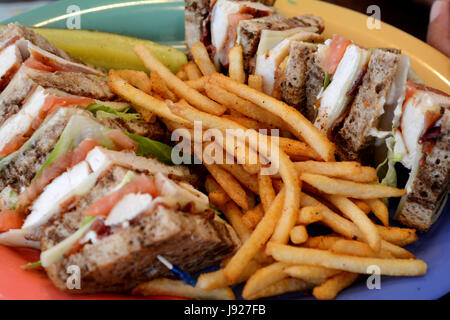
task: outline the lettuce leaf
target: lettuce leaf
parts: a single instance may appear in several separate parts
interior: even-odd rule
[[[85,109],[91,112],[98,118],[103,118],[107,117],[114,118],[120,118],[126,121],[137,120],[141,120],[142,118],[139,113],[135,112],[130,112],[130,108],[128,108],[121,110],[117,110],[107,106],[99,104],[91,104]]]
[[[138,148],[136,154],[140,156],[144,156],[151,155],[155,156],[158,160],[164,163],[169,165],[173,165],[172,158],[171,160],[172,147],[160,142],[141,136],[124,131],[126,135],[138,143]]]
[[[402,155],[394,153],[393,148],[395,144],[395,137],[391,137],[386,140],[386,144],[388,151],[386,159],[376,168],[377,174],[380,180],[380,183],[389,186],[393,187],[397,187],[397,176],[395,168],[395,164],[402,161]],[[387,164],[387,169],[386,167]]]
[[[323,90],[322,88],[323,92],[328,86],[331,81],[331,76],[333,75],[329,74],[331,73],[325,72],[324,82],[323,85]]]

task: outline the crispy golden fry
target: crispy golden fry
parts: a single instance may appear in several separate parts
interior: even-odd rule
[[[263,92],[263,76],[261,75],[249,75],[248,80],[248,86],[258,91]]]
[[[220,186],[220,189],[215,190],[209,193],[208,195],[210,202],[217,206],[222,206],[226,204],[227,202],[231,200],[230,198],[224,190]]]
[[[305,173],[301,173],[301,179],[310,185],[327,194],[337,195],[355,198],[358,199],[370,199],[390,197],[399,197],[405,195],[407,190],[390,187],[380,184],[367,184],[359,183],[340,179],[325,177],[327,176]]]
[[[235,45],[229,52],[229,77],[239,82],[244,83],[246,82],[246,75],[244,71],[242,46],[238,45]]]
[[[248,238],[250,236],[251,232],[242,221],[243,216],[241,211],[236,204],[230,201],[220,208],[229,222],[238,235],[242,242],[245,242]]]
[[[379,257],[377,253],[370,246],[365,243],[359,241],[342,239],[333,244],[330,249],[330,251],[339,254],[358,256],[365,257]]]
[[[207,290],[211,290],[220,288],[224,288],[228,286],[227,280],[224,274],[224,269],[220,269],[213,272],[208,273],[204,273],[200,275],[197,281],[196,288]],[[240,278],[238,279],[237,284],[248,280],[257,270],[261,268],[261,266],[257,261],[251,260],[245,268]]]
[[[287,293],[292,292],[302,291],[312,289],[313,285],[302,280],[289,278],[286,278],[265,288],[258,292],[253,296],[247,297],[247,300],[254,300],[266,297],[276,296]]]
[[[386,251],[390,253],[393,257],[401,259],[413,259],[415,258],[414,254],[413,254],[407,250],[401,247],[386,241],[382,241],[381,248]]]
[[[241,184],[243,186],[255,193],[258,193],[258,185],[256,180],[256,176],[249,174],[243,167],[243,166],[236,163],[232,163],[234,164],[224,164],[220,165],[223,169],[227,171],[235,177]]]
[[[384,202],[382,200],[378,199],[369,199],[365,201],[371,209],[371,210],[378,219],[382,222],[384,226],[389,227],[389,214],[388,209]]]
[[[335,206],[347,217],[355,223],[355,224],[360,230],[364,236],[365,240],[374,251],[379,251],[381,246],[381,238],[379,233],[376,227],[363,211],[360,210],[352,201],[345,197],[333,195],[326,196],[326,198],[329,201]]]
[[[295,109],[280,101],[263,93],[258,91],[218,73],[215,73],[210,76],[209,82],[218,85],[235,94],[245,99],[250,101],[284,120],[290,127],[293,134],[306,142],[326,161],[334,161],[335,145],[328,140],[326,136],[322,133],[307,119]]]
[[[264,211],[261,203],[254,208],[248,211],[244,214],[242,218],[243,222],[249,229],[253,230],[259,222],[260,222],[264,215]]]
[[[301,162],[296,162],[295,165],[297,170],[301,173],[308,173],[321,175],[330,177],[337,178],[359,182],[374,182],[378,179],[375,168],[361,166],[361,164],[356,162],[331,162],[309,161],[303,161]]]
[[[168,99],[174,102],[178,99],[177,98],[173,92],[171,92],[163,80],[158,73],[154,72],[152,72],[150,76],[151,88],[152,86],[152,91],[162,98],[162,100],[164,100]]]
[[[205,76],[202,77],[196,80],[188,80],[184,82],[190,87],[194,89],[199,91],[203,91],[205,90],[205,86],[207,82],[208,78]]]
[[[304,245],[309,248],[313,248],[323,250],[329,250],[334,244],[344,238],[337,236],[325,235],[327,236],[323,236],[309,237]]]
[[[204,163],[205,166],[210,173],[218,183],[225,191],[231,199],[239,205],[239,206],[245,210],[248,210],[248,205],[246,193],[245,191],[232,175],[217,165],[214,164],[210,165]]]
[[[246,299],[267,287],[279,281],[288,277],[283,271],[287,266],[285,263],[276,262],[275,263],[260,269],[255,272],[247,281],[242,293],[243,298]]]
[[[229,284],[235,284],[240,277],[245,267],[253,258],[268,240],[275,229],[275,225],[281,215],[282,210],[285,198],[284,191],[281,191],[274,200],[268,212],[264,216],[248,239],[243,244],[224,269],[224,272]]]
[[[270,131],[268,130],[275,128],[269,124],[263,123],[247,117],[240,115],[242,116],[230,115],[223,115],[222,117],[235,122],[247,128],[249,128],[253,129],[257,131],[263,129]]]
[[[188,80],[193,81],[200,79],[203,76],[200,70],[196,64],[194,63],[196,62],[191,61],[186,65],[184,69],[187,75],[188,79]]]
[[[209,193],[210,193],[222,187],[220,187],[220,186],[214,179],[211,175],[208,175],[205,180],[205,188],[208,194]]]
[[[306,242],[308,238],[308,234],[305,226],[301,225],[300,225],[292,228],[290,232],[290,239],[292,243],[296,244],[300,244]]]
[[[357,273],[370,274],[368,267],[374,265],[378,266],[382,275],[401,276],[420,276],[425,274],[427,267],[426,263],[420,260],[390,259],[359,257],[335,254],[328,251],[306,248],[295,247],[276,243],[268,242],[266,251],[273,256],[274,260],[291,264],[302,264],[320,266],[328,268]]]
[[[313,294],[317,299],[324,300],[330,300],[335,298],[339,292],[348,287],[355,282],[359,275],[356,273],[343,272],[338,274],[327,280],[319,286],[315,287],[313,290]]]
[[[369,214],[371,211],[371,209],[366,202],[362,201],[362,200],[350,198],[350,199],[354,204],[358,206],[358,208],[366,214]]]
[[[257,178],[259,194],[264,212],[267,212],[276,196],[275,190],[273,188],[271,176],[259,174]]]
[[[305,143],[300,141],[284,137],[279,137],[279,145],[284,151],[287,154],[292,158],[300,157],[304,157],[308,159],[312,159],[321,160],[320,155],[312,148]]]
[[[319,221],[323,218],[321,213],[324,209],[319,206],[306,206],[302,208],[301,208],[299,212],[299,217],[298,215],[297,223],[303,225],[308,225]]]
[[[190,50],[195,62],[198,66],[203,74],[204,75],[206,76],[216,72],[216,69],[210,58],[210,57],[206,48],[202,42],[197,42],[192,46]]]
[[[212,84],[208,81],[205,87],[205,91],[208,96],[212,99],[224,105],[230,109],[232,109],[248,117],[256,120],[260,120],[262,119],[266,122],[276,127],[285,129],[286,126],[282,119],[261,108],[250,102],[245,100],[230,92],[224,89],[219,86]]]
[[[342,272],[339,270],[331,269],[318,266],[300,265],[295,265],[293,266],[289,266],[284,269],[284,272],[291,277],[300,279],[304,281],[318,285],[320,284],[328,278]]]
[[[142,45],[136,45],[133,50],[143,62],[146,67],[152,72],[156,72],[163,78],[170,90],[174,92],[178,96],[185,99],[194,106],[204,111],[217,115],[221,115],[226,111],[226,107],[215,102],[209,99],[187,85],[181,80],[174,75],[174,74],[155,58],[149,49]]]
[[[147,120],[150,112],[155,114],[162,118],[163,118],[185,125],[189,126],[189,122],[178,116],[172,113],[168,107],[164,102],[154,98],[129,84],[123,79],[112,69],[109,73],[109,85],[115,93],[132,104],[135,109],[143,116],[144,120]]]
[[[143,283],[137,286],[132,292],[135,295],[149,296],[156,295],[163,295],[193,299],[220,300],[234,300],[235,298],[233,291],[229,288],[223,288],[211,290],[205,290],[190,286],[181,280],[173,280],[165,278],[160,278],[147,282]]]
[[[387,227],[376,225],[378,231],[383,239],[389,242],[397,245],[401,247],[405,246],[414,242],[418,240],[418,237],[415,229],[402,228],[394,227]]]
[[[152,88],[151,82],[149,78],[146,73],[142,71],[130,70],[116,70],[116,73],[123,79],[133,86],[143,91],[148,94],[151,94]]]
[[[184,65],[185,66],[184,64],[177,73],[176,75],[180,80],[184,81],[188,80],[188,78],[187,74],[184,69]]]

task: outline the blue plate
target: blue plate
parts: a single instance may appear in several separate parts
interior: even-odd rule
[[[3,23],[16,21],[28,26],[40,26],[60,28],[67,28],[67,9],[72,5],[77,5],[81,11],[81,27],[85,29],[98,30],[143,38],[182,48],[184,44],[184,3],[179,1],[113,1],[63,0],[14,17]],[[424,260],[428,265],[428,273],[422,277],[381,277],[381,290],[369,290],[364,280],[343,291],[337,299],[436,299],[450,292],[450,280],[447,273],[450,268],[450,205],[448,201],[444,212],[429,232],[420,236],[419,241],[408,247],[418,258]],[[303,3],[308,6],[308,12],[324,17],[325,21],[330,18],[328,11],[335,15],[355,16],[355,20],[361,19],[360,14],[324,3],[304,0],[299,6],[297,12],[290,12],[286,14],[304,13],[299,9]],[[408,43],[404,47],[411,45],[411,37],[394,28],[387,26],[391,35],[408,37]],[[305,298],[302,293],[292,293],[281,297],[292,299]],[[296,5],[297,1],[287,0],[282,0],[276,5],[280,7],[280,2],[289,2],[289,4],[283,3],[283,7],[290,5]],[[332,31],[346,36],[348,32],[344,28]],[[381,33],[379,42],[383,43],[389,35],[381,39]],[[417,39],[417,47],[425,46]],[[427,56],[423,55],[422,61],[427,61]],[[448,71],[442,70],[444,74]],[[397,46],[402,47],[401,43]]]

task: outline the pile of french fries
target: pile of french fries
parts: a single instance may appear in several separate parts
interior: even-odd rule
[[[160,279],[141,284],[134,290],[134,294],[149,295],[163,294],[189,298],[234,299],[230,286],[245,282],[242,296],[246,299],[256,299],[285,293],[312,289],[312,294],[319,299],[333,299],[341,291],[356,281],[360,274],[371,274],[371,266],[377,266],[380,274],[395,276],[419,276],[425,274],[427,266],[403,247],[417,240],[416,230],[412,229],[389,227],[388,209],[382,199],[405,195],[404,190],[378,184],[375,169],[355,162],[335,162],[335,146],[294,108],[262,92],[262,77],[253,75],[247,76],[243,70],[242,48],[237,46],[230,51],[229,77],[218,73],[203,44],[198,43],[191,48],[194,60],[184,65],[176,75],[159,62],[145,46],[138,45],[133,49],[150,72],[150,78],[144,73],[128,70],[110,71],[109,83],[113,91],[129,102],[149,120],[156,116],[164,122],[170,130],[184,128],[191,133],[194,121],[202,121],[203,130],[214,128],[224,132],[228,129],[246,129],[245,146],[235,149],[228,148],[228,139],[242,139],[242,137],[226,136],[224,141],[203,141],[201,150],[217,142],[224,151],[224,156],[236,161],[204,164],[209,172],[205,185],[210,201],[221,210],[240,238],[242,245],[232,257],[224,262],[220,270],[200,275],[195,289],[178,280]],[[277,144],[270,139],[262,139],[258,129],[279,129],[282,134]],[[333,233],[310,237],[311,225],[324,225]],[[262,174],[263,169],[273,162],[278,164],[278,173],[271,175]],[[264,154],[257,163],[249,162],[250,156]],[[276,149],[277,157],[267,159],[267,151]]]

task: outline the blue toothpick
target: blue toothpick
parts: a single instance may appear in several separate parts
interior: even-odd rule
[[[186,283],[192,286],[193,287],[195,287],[197,281],[194,278],[188,271],[182,270],[177,266],[176,265],[172,265],[167,259],[160,255],[157,255],[158,260],[163,264],[177,276]]]

